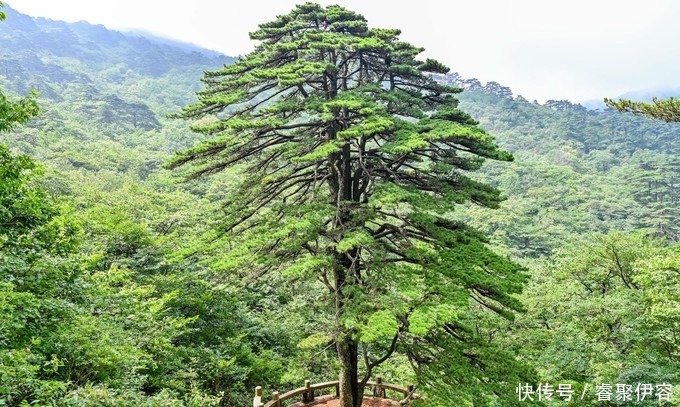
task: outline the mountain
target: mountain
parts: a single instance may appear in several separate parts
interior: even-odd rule
[[[7,21],[0,23],[0,88],[21,95],[37,89],[41,111],[36,120],[0,137],[16,154],[24,153],[40,164],[26,189],[28,205],[41,198],[52,202],[50,227],[32,234],[36,239],[47,236],[59,242],[58,248],[45,253],[30,244],[18,255],[1,252],[7,239],[0,241],[0,404],[107,406],[231,406],[250,405],[252,387],[296,388],[301,377],[321,381],[330,378],[327,338],[318,335],[319,313],[299,305],[294,293],[282,290],[278,277],[252,276],[244,283],[218,270],[228,267],[205,253],[221,250],[211,244],[219,233],[223,199],[234,187],[233,177],[248,175],[226,172],[209,179],[182,183],[180,175],[163,168],[174,153],[202,142],[204,135],[192,132],[189,123],[168,117],[194,101],[202,73],[230,63],[235,59],[176,41],[113,31],[83,22],[69,23],[27,16],[6,7]],[[464,205],[453,215],[481,229],[497,250],[528,266],[535,279],[527,298],[532,307],[548,302],[559,288],[541,274],[547,269],[533,266],[553,259],[572,243],[593,233],[642,231],[644,237],[660,236],[671,242],[680,240],[680,129],[678,124],[657,122],[608,110],[594,111],[566,100],[532,103],[498,82],[483,83],[453,73],[436,77],[439,81],[466,89],[459,95],[461,108],[479,121],[516,160],[509,163],[487,162],[473,177],[498,187],[507,198],[498,211]],[[590,362],[558,348],[550,360],[541,344],[525,350],[524,359],[537,365],[577,365],[564,382],[614,380],[632,362],[592,363],[603,375],[592,374],[584,368]],[[621,358],[634,357],[659,362],[658,354],[647,355],[645,346],[630,350],[636,337],[596,337],[593,330],[577,333],[594,351],[621,344]],[[512,349],[525,349],[527,327],[513,326],[503,333],[483,332],[475,341],[512,340]],[[410,380],[408,359],[404,355],[390,375]],[[602,328],[613,335],[628,332],[618,328],[623,314]],[[470,323],[470,332],[484,331],[486,315]],[[605,310],[636,301],[621,300],[600,306]],[[561,303],[554,306],[556,318],[560,318]],[[528,321],[532,329],[543,322]]]
[[[194,92],[200,88],[200,77],[205,70],[218,68],[234,60],[211,51],[170,41],[125,34],[85,22],[69,23],[24,15],[6,6],[7,20],[0,25],[0,84],[13,93],[26,94],[33,90],[39,92],[39,99],[43,112],[34,124],[25,129],[24,133],[37,133],[30,141],[19,138],[13,141],[23,149],[43,158],[66,157],[80,167],[93,168],[91,152],[100,149],[103,141],[114,144],[109,155],[115,150],[130,150],[131,154],[139,156],[132,161],[154,161],[146,166],[158,167],[163,161],[154,151],[161,149],[165,155],[181,145],[187,146],[192,144],[171,145],[156,140],[168,127],[180,126],[165,119],[166,115],[175,111],[195,100]],[[126,159],[110,157],[112,167],[127,168]],[[56,124],[61,134],[58,148],[53,142],[54,134],[50,131]],[[153,151],[145,151],[139,144],[155,140]],[[184,125],[184,134],[191,133]],[[96,157],[100,164],[103,157]]]
[[[211,58],[216,58],[225,57],[222,53],[204,48],[194,44],[157,35],[145,30],[137,29],[132,29],[130,30],[122,31],[123,34],[136,38],[143,38],[155,44],[164,45],[177,50],[182,50],[189,53],[197,52]],[[231,58],[227,59],[231,61]]]
[[[149,80],[172,81],[181,80],[183,89],[190,88],[190,92],[179,92],[175,95],[180,99],[171,104],[173,110],[191,101],[192,93],[199,88],[198,79],[205,68],[215,68],[231,62],[232,58],[193,46],[155,37],[150,38],[109,30],[100,25],[94,25],[84,22],[68,23],[41,18],[32,18],[6,6],[7,19],[0,27],[0,40],[2,44],[0,51],[0,72],[5,79],[7,89],[23,95],[33,89],[39,91],[43,100],[62,100],[65,93],[76,88],[94,87],[102,94],[95,99],[109,105],[115,111],[116,103],[124,108],[130,108],[123,103],[137,103],[137,110],[159,95],[150,96],[144,93],[134,94],[139,86]],[[115,100],[111,94],[125,95]]]
[[[609,109],[599,111],[565,100],[548,100],[543,104],[528,101],[521,96],[514,96],[510,88],[494,82],[483,84],[477,80],[463,78],[456,73],[435,76],[440,82],[465,89],[460,98],[462,108],[480,121],[483,127],[496,137],[497,143],[515,154],[516,160],[511,164],[490,162],[481,171],[483,180],[496,186],[509,196],[501,211],[481,211],[477,208],[471,208],[474,215],[468,220],[485,230],[499,244],[507,248],[509,252],[521,257],[540,257],[548,255],[570,237],[593,232],[606,233],[611,230],[629,230],[648,228],[675,241],[680,240],[680,229],[677,222],[680,217],[680,194],[676,186],[680,170],[680,127],[674,123],[661,123],[630,115],[623,115]]]
[[[39,54],[43,57],[73,59],[81,62],[90,69],[101,70],[112,65],[120,64],[144,74],[157,76],[184,65],[217,65],[229,62],[233,59],[199,47],[153,36],[132,35],[110,30],[101,25],[93,25],[86,22],[68,23],[42,18],[33,18],[20,13],[9,7],[4,7],[8,18],[0,27],[0,34],[3,46],[1,51],[4,59],[11,55],[18,55],[20,62],[22,57]],[[34,69],[46,69],[43,65]],[[49,66],[48,62],[42,61]]]
[[[656,88],[652,89],[630,91],[613,98],[615,100],[623,99],[646,102],[652,102],[653,98],[663,99],[667,99],[671,97],[680,97],[680,89],[676,88]],[[583,103],[583,105],[589,109],[596,110],[602,110],[606,109],[606,106],[602,100],[591,100]]]
[[[671,97],[680,97],[680,89],[676,88],[658,88],[654,89],[651,89],[634,91],[630,91],[623,94],[614,99],[627,99],[636,101],[651,102],[653,98],[663,99],[667,99]]]

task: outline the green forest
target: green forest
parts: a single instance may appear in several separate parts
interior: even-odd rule
[[[497,83],[463,79],[435,59],[421,60],[422,45],[402,42],[399,30],[374,28],[360,15],[345,8],[307,3],[280,17],[264,15],[259,30],[250,34],[260,44],[247,56],[231,57],[173,41],[116,32],[90,23],[68,23],[23,15],[4,4],[0,24],[0,406],[252,406],[257,385],[263,388],[263,402],[305,384],[338,381],[339,407],[359,407],[375,378],[402,386],[414,384],[413,406],[680,406],[680,122],[676,99],[653,106],[610,101],[606,110],[590,110],[568,101],[530,102]],[[654,392],[639,400],[639,384],[651,384]],[[602,399],[603,384],[611,384],[611,399]],[[563,385],[574,391],[570,400],[557,390]]]

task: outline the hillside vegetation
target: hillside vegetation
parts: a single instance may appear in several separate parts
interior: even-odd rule
[[[0,137],[0,236],[0,406],[249,406],[255,385],[268,390],[298,388],[304,379],[323,382],[338,377],[334,345],[323,333],[328,311],[308,306],[305,300],[320,294],[311,286],[281,274],[227,273],[231,266],[217,243],[226,197],[247,174],[237,167],[208,178],[186,181],[186,171],[165,168],[175,153],[199,145],[206,136],[191,131],[191,123],[167,117],[196,101],[202,72],[219,68],[236,60],[190,46],[119,33],[85,23],[72,24],[25,16],[5,6],[7,20],[0,23],[0,85],[3,107],[37,91],[38,116]],[[454,400],[448,405],[501,406],[517,405],[517,379],[529,383],[572,384],[577,394],[588,384],[588,398],[568,405],[657,405],[680,406],[678,395],[665,404],[655,401],[598,403],[593,387],[602,383],[680,383],[680,136],[680,123],[664,123],[613,111],[592,111],[562,100],[540,105],[512,95],[508,88],[449,76],[437,77],[444,83],[468,88],[459,95],[461,106],[515,158],[512,162],[487,162],[474,177],[497,188],[507,197],[495,211],[471,204],[459,204],[450,218],[467,222],[484,234],[496,251],[523,265],[529,279],[519,299],[525,310],[508,319],[473,303],[458,319],[463,338],[442,337],[463,354],[472,342],[480,353],[464,359],[458,354],[427,361],[447,374],[444,379],[416,373],[405,349],[397,349],[391,361],[375,370],[386,382],[413,383],[432,400]],[[477,378],[485,375],[508,378],[494,389]],[[557,400],[544,405],[567,405]]]

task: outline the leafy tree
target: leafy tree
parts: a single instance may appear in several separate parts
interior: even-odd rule
[[[243,172],[224,207],[224,222],[211,244],[223,253],[219,266],[248,278],[278,271],[291,285],[293,281],[319,282],[303,286],[309,290],[326,290],[323,300],[329,323],[326,329],[334,344],[340,367],[341,406],[360,406],[365,384],[375,369],[397,351],[407,354],[413,364],[427,369],[438,351],[426,343],[445,344],[440,335],[465,343],[458,349],[448,347],[443,351],[460,352],[459,362],[478,368],[478,380],[492,381],[507,379],[494,376],[493,369],[485,369],[484,352],[475,352],[475,341],[468,341],[464,315],[472,301],[507,317],[522,307],[512,295],[519,292],[525,279],[519,266],[487,249],[483,235],[448,216],[458,205],[468,201],[495,209],[501,200],[499,191],[464,175],[481,167],[484,158],[509,161],[512,155],[498,149],[492,138],[467,114],[458,109],[454,95],[462,90],[437,84],[427,73],[448,71],[439,61],[416,59],[422,49],[399,40],[399,30],[369,28],[364,17],[338,6],[323,7],[309,2],[262,26],[250,36],[260,42],[255,51],[218,71],[206,72],[198,103],[187,107],[177,116],[196,121],[192,129],[209,137],[204,144],[179,154],[169,165],[197,164],[192,174],[196,178],[238,166]]]
[[[37,115],[38,111],[38,106],[35,98],[36,94],[32,92],[29,96],[13,100],[0,91],[0,132],[4,132],[12,130],[15,125],[25,123],[29,120]]]
[[[521,354],[539,371],[543,381],[554,383],[573,382],[577,388],[594,383],[675,383],[678,379],[678,333],[680,310],[678,306],[678,246],[667,246],[664,241],[641,231],[625,233],[591,234],[563,245],[551,259],[535,264],[533,278],[521,297],[528,311],[516,320],[504,338],[507,342],[506,346],[521,346]],[[659,405],[658,399],[641,403],[627,403],[633,405]],[[585,405],[602,405],[588,396]],[[669,405],[678,405],[678,400],[674,399]]]
[[[618,102],[611,99],[605,98],[604,100],[607,106],[614,108],[621,112],[629,112],[640,115],[659,120],[663,120],[667,122],[680,122],[680,100],[671,96],[669,99],[661,100],[654,98],[652,103],[636,102],[620,99]]]
[[[64,389],[64,384],[39,377],[40,369],[52,370],[59,364],[55,358],[47,359],[43,355],[32,353],[30,346],[35,338],[45,331],[55,328],[55,322],[64,311],[64,303],[48,298],[56,292],[68,292],[73,269],[61,256],[66,251],[73,247],[74,230],[68,223],[56,218],[57,210],[43,189],[32,182],[34,177],[40,173],[40,168],[27,155],[14,156],[5,145],[0,145],[0,360],[0,405],[18,405],[27,398],[49,396]],[[37,106],[32,98],[24,98],[17,102],[12,101],[0,90],[0,132],[8,132],[16,125],[27,121],[37,113]]]

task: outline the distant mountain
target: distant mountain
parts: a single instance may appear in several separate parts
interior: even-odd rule
[[[93,70],[101,70],[116,64],[121,64],[140,73],[153,76],[160,76],[174,68],[189,65],[215,66],[226,63],[230,63],[233,59],[199,47],[153,36],[142,36],[110,30],[101,25],[93,25],[86,22],[69,23],[42,18],[29,17],[7,6],[3,9],[8,18],[0,27],[1,56],[5,66],[5,75],[10,68],[6,67],[14,63],[26,69],[44,73],[54,80],[73,81],[73,77],[64,73],[52,63],[45,62],[51,58],[73,58]]]
[[[615,98],[616,99],[628,99],[638,101],[651,102],[653,98],[666,99],[670,97],[680,97],[680,88],[656,88],[658,89],[653,89],[633,91],[628,92]]]
[[[203,71],[219,69],[235,59],[193,45],[153,36],[119,32],[85,22],[70,23],[25,15],[6,5],[2,8],[8,18],[0,26],[0,87],[12,93],[24,95],[33,90],[38,91],[42,113],[37,119],[7,140],[1,141],[30,154],[48,164],[69,171],[74,168],[95,171],[103,169],[116,170],[136,168],[139,174],[148,175],[149,169],[159,167],[170,152],[193,145],[194,141],[187,124],[169,120],[165,116],[195,101],[195,93],[201,86],[200,79]]]
[[[590,110],[603,110],[607,108],[603,100],[604,99],[592,99],[594,100],[590,100],[582,102],[582,105],[586,108]]]
[[[127,31],[122,31],[123,34],[135,38],[142,37],[156,44],[169,46],[173,48],[182,50],[191,53],[196,52],[211,58],[220,58],[225,56],[222,53],[204,48],[194,44],[173,39],[157,35],[145,30],[138,29]]]
[[[150,129],[160,128],[160,118],[195,100],[194,92],[200,88],[200,77],[205,70],[218,68],[232,62],[233,58],[197,46],[155,36],[119,32],[85,22],[70,23],[25,15],[6,5],[3,9],[8,18],[0,26],[0,85],[12,92],[22,95],[36,89],[46,110],[53,109],[56,114],[65,110],[80,114],[80,120],[97,128],[103,124],[112,127],[107,131],[100,130],[101,134],[118,134],[121,138],[127,130]]]
[[[651,89],[630,91],[613,98],[614,100],[623,99],[646,102],[651,102],[653,98],[664,99],[671,97],[680,97],[680,88],[657,88],[655,89]],[[607,108],[602,99],[597,100],[591,100],[582,103],[587,108],[593,110],[601,110]]]

